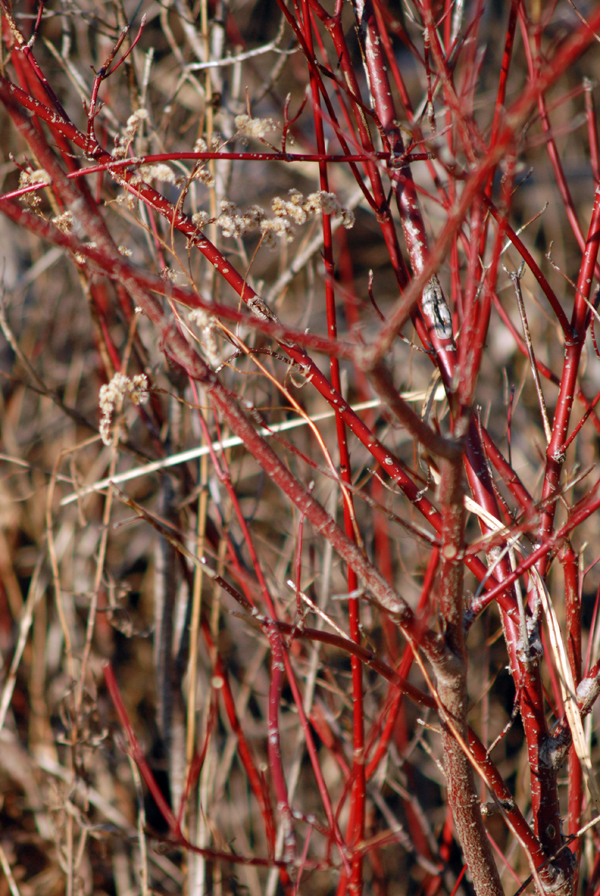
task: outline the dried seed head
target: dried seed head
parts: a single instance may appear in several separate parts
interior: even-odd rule
[[[101,387],[99,394],[99,405],[102,412],[99,429],[103,443],[108,446],[112,445],[111,430],[111,424],[115,409],[119,407],[126,396],[137,406],[147,399],[148,387],[148,380],[145,374],[134,375],[133,379],[119,372],[113,376],[109,383]]]
[[[245,114],[236,116],[235,125],[237,129],[237,136],[259,139],[261,140],[266,138],[267,134],[277,129],[277,123],[271,118],[252,118]]]
[[[69,233],[72,231],[73,223],[73,218],[70,211],[66,211],[60,215],[55,216],[51,219],[51,223],[59,230],[64,233]]]
[[[191,180],[198,180],[206,186],[210,188],[215,185],[215,179],[209,169],[205,167],[201,167],[194,171],[191,176]]]
[[[194,309],[188,313],[189,320],[196,324],[201,332],[201,340],[205,355],[208,362],[213,369],[220,367],[222,362],[218,349],[218,344],[216,332],[216,328],[214,316],[210,314],[203,309]]]
[[[130,146],[133,141],[142,122],[149,117],[147,110],[140,108],[130,115],[122,134],[115,137],[115,143],[113,152],[113,156],[117,158],[123,158],[126,156]]]
[[[197,228],[200,229],[204,228],[210,220],[210,216],[205,211],[201,211],[192,215],[192,221]]]
[[[140,165],[130,182],[135,185],[142,181],[149,182],[152,180],[159,180],[168,183],[176,184],[177,180],[175,174],[169,166],[163,163],[159,163],[151,165]]]

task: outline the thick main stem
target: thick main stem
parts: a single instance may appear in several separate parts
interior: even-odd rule
[[[464,743],[468,738],[467,707],[467,659],[464,634],[463,567],[460,556],[464,541],[465,514],[464,509],[461,461],[441,460],[440,500],[443,520],[442,565],[440,579],[440,608],[444,624],[448,661],[436,669],[438,693],[444,709]],[[449,802],[456,830],[477,896],[501,896],[503,890],[482,818],[479,799],[474,779],[472,765],[463,748],[448,725],[443,726],[443,752]]]

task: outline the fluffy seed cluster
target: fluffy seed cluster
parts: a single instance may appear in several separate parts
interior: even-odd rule
[[[126,191],[116,196],[116,202],[125,206],[130,210],[133,210],[135,207],[135,196],[131,193]]]
[[[189,312],[188,317],[190,321],[197,325],[200,330],[202,343],[207,360],[211,367],[217,368],[221,365],[221,361],[218,350],[218,344],[216,336],[216,329],[214,317],[202,309],[195,309]]]
[[[204,211],[200,211],[192,215],[192,220],[195,225],[198,229],[202,229],[208,224],[210,220],[210,215]]]
[[[155,163],[153,164],[140,165],[130,179],[131,185],[137,185],[143,182],[149,183],[154,180],[158,180],[166,183],[170,183],[179,186],[184,186],[190,181],[199,181],[209,187],[214,186],[214,178],[210,171],[205,167],[199,167],[189,175],[177,176],[173,170],[166,163]]]
[[[225,237],[233,237],[238,238],[247,233],[258,230],[266,216],[265,212],[260,206],[254,205],[248,208],[246,212],[242,213],[238,206],[233,202],[229,200],[222,200],[220,204],[221,208],[221,214],[217,217],[216,222],[221,229]]]
[[[273,219],[266,219],[262,221],[260,227],[262,235],[262,241],[264,246],[274,252],[277,248],[277,238],[284,239],[288,242],[292,240],[295,232],[294,224],[288,219],[284,217],[277,217]]]
[[[147,110],[141,108],[136,111],[128,118],[125,129],[122,134],[115,137],[115,144],[113,152],[114,157],[119,158],[123,158],[126,156],[130,146],[136,135],[143,120],[148,119],[148,114]]]
[[[351,210],[341,205],[335,194],[323,191],[314,192],[305,198],[299,190],[291,189],[287,198],[275,197],[271,204],[274,217],[270,219],[260,206],[253,205],[243,214],[235,203],[228,200],[221,201],[221,214],[216,218],[216,223],[221,229],[225,237],[242,237],[247,233],[260,231],[264,245],[271,249],[277,249],[277,238],[291,240],[295,233],[296,227],[305,223],[309,217],[324,213],[330,215],[340,216],[344,227],[351,228],[354,223],[354,215]],[[200,216],[202,212],[193,218],[198,227],[205,226],[209,219]]]
[[[51,184],[51,178],[48,172],[43,169],[26,171],[24,170],[20,171],[19,184],[21,188],[34,184],[42,183],[47,184]]]
[[[246,142],[248,138],[252,138],[260,140],[264,140],[269,132],[277,130],[277,123],[271,118],[253,118],[246,114],[235,116],[235,124],[237,131],[236,136],[241,137],[243,142]]]
[[[19,187],[24,188],[32,186],[35,184],[51,184],[51,176],[43,169],[36,170],[21,170],[19,177]],[[41,204],[41,198],[37,191],[22,195],[21,200],[33,209],[38,208]]]
[[[60,231],[64,233],[69,233],[72,231],[73,223],[73,218],[70,211],[67,211],[59,215],[51,218],[51,223]]]
[[[285,199],[282,197],[276,197],[272,200],[271,204],[274,215],[279,218],[286,216],[291,218],[295,224],[301,225],[305,223],[308,217],[308,210],[304,207],[305,203],[303,194],[299,191],[295,189],[291,189],[288,194],[289,198]]]
[[[131,378],[119,372],[115,374],[109,383],[101,387],[99,395],[99,403],[102,414],[100,422],[100,433],[103,443],[108,446],[112,445],[111,432],[111,424],[115,410],[121,403],[124,398],[128,397],[134,404],[138,405],[147,399],[148,387],[148,380],[145,374],[140,374]]]
[[[350,229],[354,226],[355,218],[353,211],[341,205],[334,193],[323,191],[318,191],[308,196],[303,206],[309,214],[316,215],[323,213],[327,215],[340,216],[345,229]]]
[[[177,177],[169,166],[163,163],[155,163],[157,164],[142,165],[137,169],[130,182],[133,186],[143,181],[148,182],[154,180],[159,180],[164,182],[173,184],[177,183]]]
[[[214,186],[215,182],[214,177],[208,168],[200,167],[193,172],[191,176],[191,180],[198,180],[206,186],[210,188]]]

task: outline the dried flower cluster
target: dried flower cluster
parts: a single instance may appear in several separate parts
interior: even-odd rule
[[[47,185],[51,183],[51,179],[48,173],[42,169],[34,170],[21,170],[19,178],[19,187],[22,189],[40,184],[45,184]],[[35,211],[41,204],[41,198],[36,190],[22,196],[22,201]]]
[[[240,238],[249,233],[260,231],[263,245],[272,250],[277,248],[277,237],[291,241],[295,235],[297,226],[304,224],[309,217],[321,214],[340,216],[345,229],[353,228],[355,218],[352,210],[342,205],[332,192],[318,191],[305,198],[301,192],[291,188],[288,199],[276,196],[271,203],[274,217],[270,218],[260,205],[252,205],[243,213],[236,203],[229,200],[221,200],[221,213],[216,219],[216,223],[225,237]],[[210,222],[209,216],[204,212],[198,212],[193,217],[194,222],[200,229]]]
[[[35,184],[43,183],[47,185],[51,183],[51,178],[47,171],[43,169],[38,169],[34,170],[21,170],[19,178],[19,186],[22,188]]]
[[[149,384],[145,374],[139,374],[131,378],[119,372],[113,376],[109,383],[101,387],[99,395],[99,404],[102,414],[99,427],[101,437],[104,444],[108,446],[112,445],[111,425],[115,410],[119,410],[122,400],[127,396],[133,404],[138,405],[147,399],[147,395]]]
[[[235,116],[235,123],[237,130],[237,136],[240,137],[242,142],[248,142],[248,138],[252,138],[263,141],[269,133],[277,130],[277,123],[271,118],[253,118],[246,114]]]
[[[207,167],[198,167],[191,173],[190,179],[195,181],[198,180],[210,189],[215,186],[215,178]]]
[[[211,219],[209,214],[203,210],[198,212],[197,212],[192,215],[192,220],[194,224],[198,229],[202,229],[209,223]]]
[[[164,163],[156,163],[152,164],[140,165],[130,179],[129,183],[134,187],[143,182],[149,183],[155,180],[173,184],[177,186],[185,186],[190,180],[199,181],[208,187],[214,187],[214,178],[209,169],[203,166],[199,166],[189,174],[177,176],[170,166]]]
[[[57,229],[64,233],[68,233],[72,232],[73,222],[72,214],[69,210],[59,215],[53,217],[51,221]]]
[[[200,329],[201,335],[201,341],[207,361],[213,369],[218,368],[222,362],[218,350],[218,345],[216,335],[216,322],[214,316],[209,314],[202,309],[194,309],[188,313],[189,320],[195,324]]]
[[[156,163],[151,165],[143,165],[139,166],[129,182],[133,185],[137,185],[143,181],[149,183],[153,180],[157,180],[166,183],[176,184],[178,179],[169,165],[162,163]]]
[[[140,108],[130,115],[127,121],[126,126],[122,134],[115,137],[115,142],[113,154],[116,158],[125,158],[134,139],[143,121],[149,118],[147,110]]]

